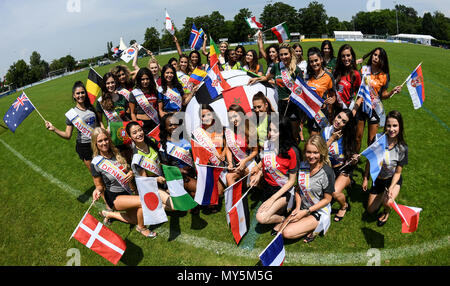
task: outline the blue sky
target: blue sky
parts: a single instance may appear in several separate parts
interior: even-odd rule
[[[142,44],[146,27],[154,26],[159,30],[163,29],[165,13],[163,9],[167,9],[177,28],[181,28],[187,16],[193,17],[211,14],[212,11],[219,11],[227,20],[231,20],[241,8],[247,8],[258,18],[266,4],[278,2],[265,0],[249,0],[245,1],[231,0],[222,1],[210,0],[169,0],[165,1],[139,0],[130,1],[106,0],[41,0],[37,1],[27,0],[1,0],[0,5],[0,19],[2,19],[2,28],[0,32],[2,43],[0,62],[0,77],[3,78],[10,66],[15,62],[23,58],[29,64],[29,57],[33,51],[39,52],[42,58],[48,62],[69,54],[78,60],[103,54],[106,50],[106,42],[111,41],[117,46],[121,36],[127,45],[133,38]],[[350,0],[346,1],[326,0],[322,1],[316,0],[324,5],[328,15],[338,17],[341,21],[348,20],[359,11],[367,11],[367,5],[371,3],[379,3],[380,9],[391,9],[395,6],[394,2],[408,6],[414,7],[421,17],[426,12],[442,11],[446,16],[450,16],[450,7],[447,0],[413,0],[409,1],[373,0]],[[310,1],[290,0],[282,0],[297,9],[307,6]]]

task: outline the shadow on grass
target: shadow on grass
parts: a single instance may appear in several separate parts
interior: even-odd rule
[[[95,190],[95,186],[92,186],[82,194],[77,197],[77,200],[82,203],[86,203],[92,196],[92,192]]]
[[[143,253],[142,248],[132,242],[126,238],[125,240],[126,246],[127,247],[125,252],[120,260],[123,263],[128,266],[137,266],[142,260],[144,256]]]
[[[192,214],[191,217],[191,229],[198,230],[205,228],[208,224],[209,223],[200,217],[200,213],[196,213],[198,214]]]
[[[364,235],[366,241],[368,245],[372,248],[384,248],[384,235],[381,234],[371,229],[365,227],[361,228],[361,229]]]
[[[0,135],[6,132],[8,132],[6,131],[10,129],[8,127],[3,125],[4,124],[0,124]]]
[[[170,230],[168,241],[170,241],[174,240],[181,234],[180,223],[180,217],[182,217],[186,216],[187,212],[185,211],[172,211],[168,213],[169,218],[169,232]]]

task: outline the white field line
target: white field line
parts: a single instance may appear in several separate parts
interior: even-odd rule
[[[364,264],[371,258],[367,256],[367,251],[348,253],[306,253],[290,251],[286,253],[286,263],[291,263],[309,265],[321,265]],[[195,247],[207,250],[218,255],[227,255],[239,257],[254,257],[257,261],[259,254],[264,250],[261,248],[256,248],[251,250],[237,247],[235,244],[211,240],[206,238],[185,234],[180,234],[176,237],[175,241]],[[416,245],[399,247],[394,249],[384,249],[380,250],[380,259],[383,260],[417,256],[449,246],[450,236],[445,237],[437,240]],[[35,171],[57,186],[75,196],[79,196],[82,192],[60,181],[27,159],[1,139],[0,142],[18,158]],[[158,230],[160,238],[169,238],[169,231],[165,225]]]

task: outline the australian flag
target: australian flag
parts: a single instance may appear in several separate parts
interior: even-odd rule
[[[3,118],[4,121],[10,130],[14,133],[16,129],[29,114],[35,109],[31,102],[24,92],[16,100],[11,106],[6,113]]]
[[[200,28],[198,31],[194,23],[193,24],[190,36],[189,41],[188,43],[191,48],[191,49],[200,50],[202,47],[204,39],[203,38],[204,33],[202,29]]]

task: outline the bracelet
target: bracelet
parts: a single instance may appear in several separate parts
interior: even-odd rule
[[[307,211],[307,215],[311,214],[310,208],[308,208]]]

